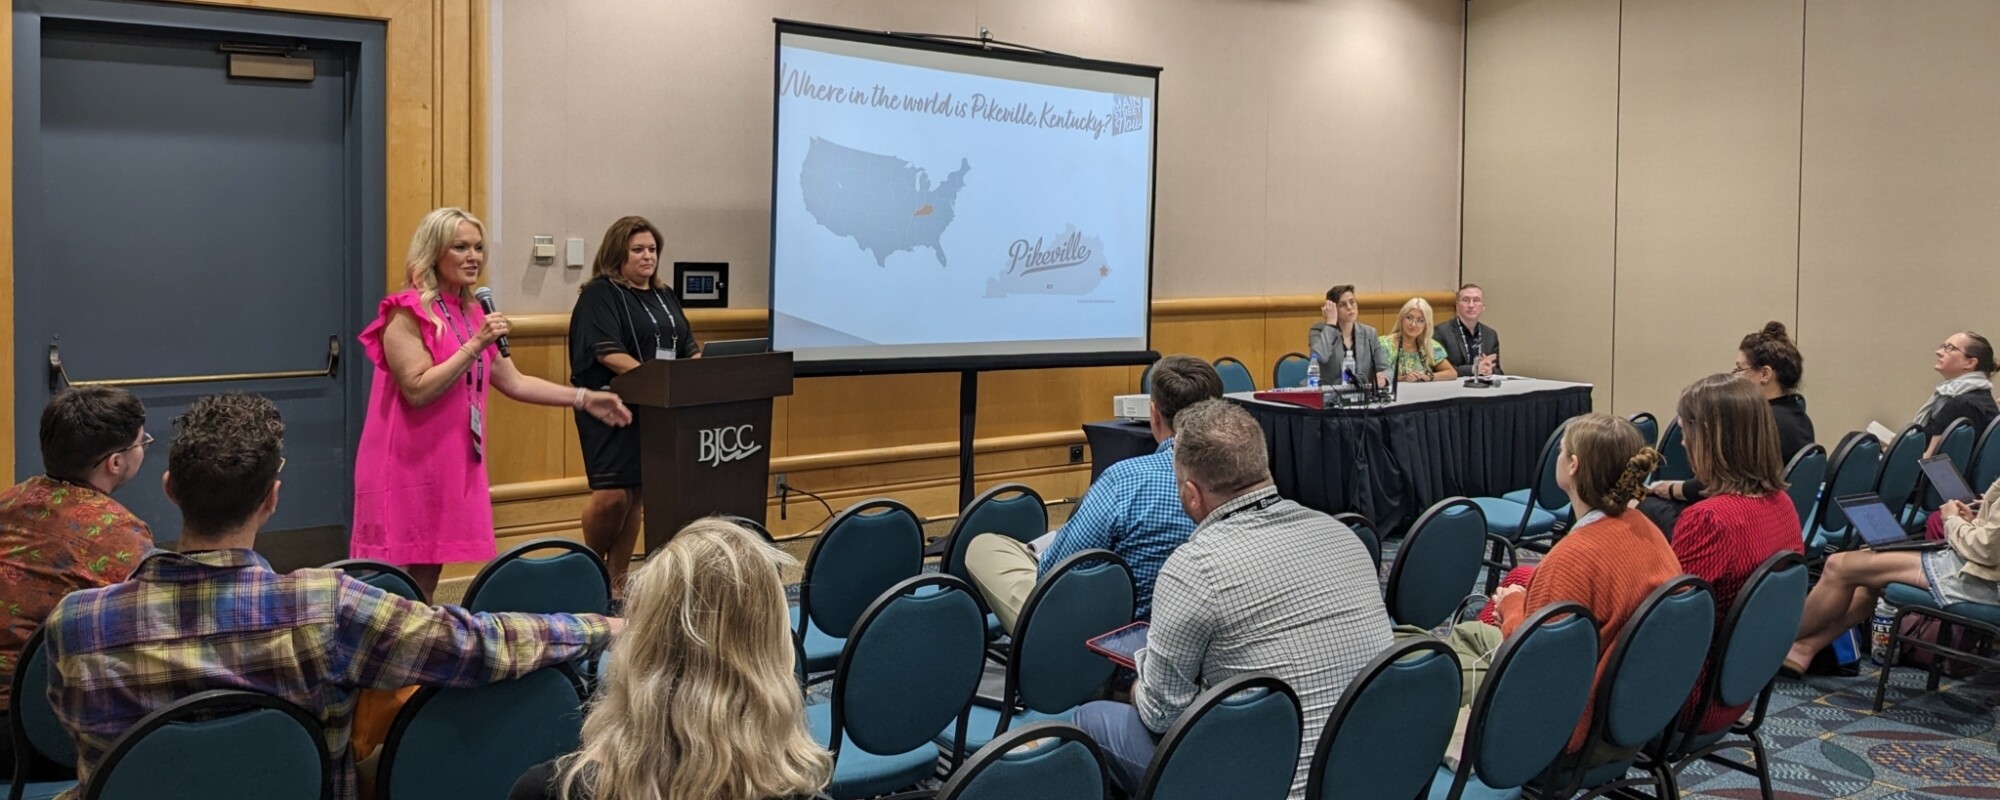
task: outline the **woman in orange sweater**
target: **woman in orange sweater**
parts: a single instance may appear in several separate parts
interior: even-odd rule
[[[1509,635],[1540,608],[1563,601],[1581,603],[1597,622],[1600,650],[1596,679],[1601,679],[1606,657],[1625,623],[1651,592],[1683,572],[1661,531],[1641,513],[1627,513],[1631,504],[1646,493],[1645,479],[1660,463],[1660,454],[1645,445],[1640,433],[1627,420],[1596,413],[1572,419],[1566,426],[1558,455],[1557,484],[1567,492],[1578,517],[1570,532],[1542,559],[1526,586],[1504,586],[1494,595],[1495,610],[1502,635]],[[1582,749],[1591,723],[1591,710],[1587,707],[1568,745],[1570,753]]]

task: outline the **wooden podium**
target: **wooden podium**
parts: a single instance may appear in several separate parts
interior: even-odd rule
[[[648,554],[665,543],[686,523],[713,514],[737,515],[763,522],[770,462],[772,399],[793,392],[793,358],[790,351],[710,358],[649,361],[613,379],[611,387],[633,411],[641,438],[645,549]]]

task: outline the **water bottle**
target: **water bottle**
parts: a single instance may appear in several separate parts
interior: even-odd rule
[[[1871,621],[1871,660],[1878,665],[1884,664],[1887,659],[1894,617],[1894,609],[1886,601],[1878,600]]]
[[[1356,363],[1352,352],[1348,352],[1344,356],[1341,368],[1342,372],[1340,381],[1342,385],[1351,386],[1358,386],[1355,382]]]
[[[1306,370],[1305,387],[1317,389],[1321,386],[1321,381],[1320,370],[1317,359],[1309,359]]]

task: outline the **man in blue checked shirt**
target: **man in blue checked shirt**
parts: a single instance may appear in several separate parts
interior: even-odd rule
[[[1132,569],[1136,591],[1135,619],[1150,620],[1154,581],[1167,557],[1188,538],[1196,525],[1180,504],[1174,469],[1173,419],[1183,408],[1223,395],[1222,381],[1211,364],[1187,354],[1162,357],[1151,370],[1150,427],[1159,447],[1154,454],[1122,461],[1106,469],[1090,489],[1073,515],[1043,551],[1004,534],[977,535],[966,547],[966,569],[1002,625],[1010,632],[1041,571],[1087,549],[1104,549],[1120,555]]]

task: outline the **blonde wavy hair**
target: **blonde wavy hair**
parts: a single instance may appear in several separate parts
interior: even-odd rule
[[[586,713],[579,750],[558,762],[558,797],[611,800],[759,800],[821,791],[831,776],[831,757],[809,734],[794,669],[795,654],[779,567],[796,562],[742,526],[716,517],[690,523],[631,574],[626,597],[627,628],[612,647],[607,679]]]
[[[434,301],[441,296],[440,283],[437,268],[440,259],[456,238],[459,223],[469,223],[479,230],[483,239],[485,233],[483,223],[462,209],[454,207],[442,207],[428,213],[419,223],[406,253],[406,287],[418,290],[425,317],[430,320],[440,335],[444,324],[432,308]],[[472,298],[471,288],[467,287],[459,292],[460,302],[470,302]]]
[[[1435,318],[1433,308],[1425,298],[1415,297],[1404,303],[1397,316],[1395,327],[1396,352],[1391,354],[1392,360],[1399,359],[1406,345],[1406,339],[1402,327],[1402,320],[1412,308],[1420,309],[1422,315],[1424,328],[1420,339],[1415,342],[1415,352],[1420,355],[1427,368],[1431,367],[1431,353],[1429,345],[1435,334]]]

